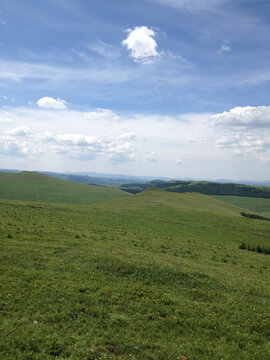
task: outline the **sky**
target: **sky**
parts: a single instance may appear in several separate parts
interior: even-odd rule
[[[65,172],[94,172],[145,176],[207,179],[270,180],[270,0],[262,0],[53,0],[41,1],[1,0],[0,8],[0,168]]]

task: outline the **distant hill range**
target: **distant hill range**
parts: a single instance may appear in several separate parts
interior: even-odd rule
[[[80,183],[88,184],[100,186],[115,186],[127,183],[142,183],[150,181],[155,179],[155,177],[143,176],[136,176],[116,174],[112,174],[89,172],[63,173],[44,171],[36,171],[39,173],[43,174],[63,180],[67,180]],[[23,171],[21,170],[11,169],[0,169],[0,172],[7,173],[19,173]],[[170,180],[172,179],[164,177],[163,180]]]
[[[108,174],[88,173],[68,173],[46,172],[40,172],[47,175],[65,180],[94,185],[101,186],[115,186],[127,183],[140,182],[144,183],[154,178],[148,177],[140,177],[121,175]]]
[[[150,188],[156,188],[171,192],[182,193],[191,192],[195,192],[204,194],[209,195],[229,195],[238,196],[253,197],[270,198],[270,187],[260,187],[248,185],[231,183],[223,183],[203,181],[191,181],[173,180],[169,181],[159,180],[154,180],[144,183],[139,183],[123,184],[118,187],[120,189],[134,194],[139,193]]]
[[[209,191],[209,188],[215,189],[215,193],[211,193],[215,195],[226,195],[222,191],[223,188],[227,195],[237,195],[231,192],[233,187],[237,193],[239,188],[236,186],[243,185],[250,185],[253,187],[270,187],[270,180],[261,181],[243,180],[234,181],[227,179],[221,179],[206,181],[201,181],[200,179],[188,178],[174,179],[166,177],[163,177],[157,180],[155,177],[143,176],[137,176],[103,173],[87,172],[62,173],[45,171],[38,171],[38,173],[45,174],[59,179],[72,181],[74,182],[102,186],[115,186],[131,193],[137,193],[154,186],[166,190],[176,192],[184,192],[197,191],[189,187],[197,183],[197,189],[201,189],[200,193],[211,194],[207,192],[201,190]],[[11,169],[0,169],[0,172],[11,173],[18,173],[22,170]],[[175,185],[177,188],[181,186],[182,191],[174,189]],[[254,195],[241,195],[244,196],[256,196]],[[265,198],[269,196],[261,196]],[[212,185],[217,183],[217,186]],[[219,183],[223,186],[218,186]],[[221,194],[217,189],[222,192]]]

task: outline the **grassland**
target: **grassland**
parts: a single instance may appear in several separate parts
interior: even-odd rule
[[[219,196],[215,195],[214,198],[239,207],[260,213],[270,214],[270,199],[266,198],[255,198],[249,197],[229,196]]]
[[[0,242],[1,298],[0,304],[1,320],[0,359],[130,359],[175,360],[185,356],[189,359],[237,359],[268,360],[270,356],[270,315],[269,310],[270,256],[238,249],[241,243],[270,246],[270,222],[244,218],[240,216],[241,209],[201,194],[174,194],[158,190],[150,190],[143,193],[118,200],[88,206],[84,205],[49,204],[1,200]]]
[[[4,199],[28,201],[34,201],[52,203],[85,204],[91,204],[104,201],[111,200],[127,196],[127,193],[117,189],[106,187],[108,188],[72,182],[54,178],[46,175],[33,172],[22,172],[20,173],[0,173],[0,199]]]

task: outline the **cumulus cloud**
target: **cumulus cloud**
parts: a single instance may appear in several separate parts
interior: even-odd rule
[[[265,139],[261,139],[256,136],[246,135],[241,135],[237,134],[239,135],[226,136],[222,136],[222,137],[217,139],[216,142],[217,147],[225,149],[226,148],[231,148],[233,149],[235,154],[242,154],[240,153],[246,154],[256,152],[264,151],[268,149],[270,145],[270,141],[269,141]]]
[[[56,98],[58,99],[55,99],[51,97],[43,97],[37,101],[37,105],[42,108],[53,109],[59,109],[59,110],[67,108],[66,101],[62,99]]]
[[[131,56],[135,62],[140,62],[146,64],[152,62],[152,58],[161,55],[157,51],[157,44],[154,38],[156,34],[152,29],[150,29],[146,26],[142,26],[140,27],[135,27],[133,30],[129,29],[127,30],[128,34],[127,38],[122,41],[122,45],[127,47],[131,54]]]
[[[242,156],[250,156],[262,152],[266,152],[270,150],[270,106],[262,106],[254,107],[248,106],[246,107],[236,107],[227,112],[226,111],[220,114],[215,114],[210,117],[212,126],[215,127],[220,134],[216,140],[216,147],[222,149],[230,149],[235,155]]]
[[[154,153],[156,152],[153,152],[146,154],[144,157],[147,161],[156,162],[160,159],[159,158],[158,154]]]
[[[66,155],[79,160],[90,160],[95,159],[98,155],[114,163],[135,160],[136,157],[133,149],[130,143],[125,141],[127,139],[121,137],[115,138],[104,136],[99,137],[93,136],[88,136],[80,134],[59,134],[57,135],[47,132],[43,136],[44,141],[52,145],[51,150],[57,153]]]
[[[51,133],[47,132],[46,132],[43,137],[44,140],[48,142],[56,143],[60,145],[75,146],[81,147],[90,146],[96,146],[98,145],[98,141],[96,137],[92,136],[79,135],[75,134],[69,134],[55,135]]]
[[[134,140],[135,138],[135,134],[131,133],[125,133],[119,136],[121,137],[118,137],[122,140]]]
[[[123,144],[114,144],[106,149],[107,157],[108,160],[113,163],[121,163],[136,160],[136,156],[132,147],[130,143],[125,143]]]
[[[0,141],[0,154],[8,156],[23,157],[27,156],[27,152],[20,146],[15,142],[10,140],[8,141],[9,140],[4,141],[3,139],[1,140]]]
[[[211,115],[210,120],[212,121],[212,125],[218,127],[230,127],[253,128],[270,128],[270,106],[262,106],[254,107],[249,106],[245,107],[236,107],[227,112],[226,111],[220,114]]]
[[[84,117],[92,121],[115,121],[119,120],[119,116],[109,109],[98,108],[94,111],[85,112],[84,114]]]
[[[8,135],[15,136],[26,136],[31,135],[32,131],[26,127],[24,126],[20,126],[9,130],[6,132]]]

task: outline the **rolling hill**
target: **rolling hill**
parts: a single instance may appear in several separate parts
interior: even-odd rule
[[[270,187],[259,187],[248,185],[239,184],[231,183],[222,183],[203,181],[190,181],[174,180],[170,181],[158,180],[154,180],[146,183],[137,183],[123,184],[118,187],[122,190],[132,193],[139,193],[147,189],[154,187],[165,190],[169,192],[183,193],[188,192],[195,192],[204,194],[209,195],[231,195],[236,196],[255,197],[270,198]]]
[[[0,198],[13,200],[32,201],[55,203],[86,204],[90,204],[124,197],[128,194],[118,189],[77,183],[70,181],[59,179],[35,172],[21,172],[19,173],[0,173]]]
[[[0,200],[0,274],[1,290],[0,313],[2,323],[0,345],[1,359],[122,359],[165,360],[186,359],[214,360],[245,359],[268,360],[270,355],[269,349],[270,257],[258,252],[248,251],[248,247],[270,247],[270,222],[242,217],[240,208],[205,195],[192,193],[180,194],[167,192],[157,189],[150,189],[140,194],[91,205],[48,204],[6,200]],[[240,249],[242,242],[247,245],[245,249]]]

